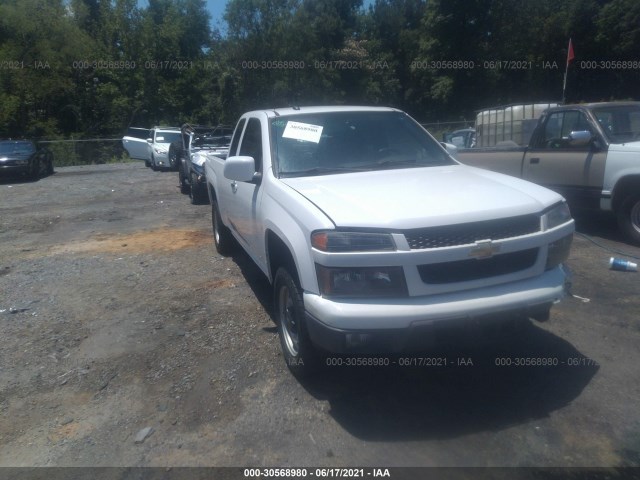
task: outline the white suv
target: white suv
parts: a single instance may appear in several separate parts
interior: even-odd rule
[[[173,168],[169,161],[168,154],[170,144],[175,141],[179,141],[181,133],[179,127],[155,127],[150,130],[150,136],[147,140],[149,152],[150,164],[151,168],[155,171],[161,169],[166,169]]]

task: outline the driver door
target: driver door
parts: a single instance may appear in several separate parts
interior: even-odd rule
[[[524,156],[522,178],[547,187],[562,194],[569,201],[578,207],[590,207],[599,200],[603,184],[606,155],[605,144],[600,138],[598,131],[591,123],[583,111],[577,110],[565,110],[548,113],[540,130],[532,140],[532,144]],[[584,145],[571,144],[570,133],[579,131],[589,131],[593,140]]]

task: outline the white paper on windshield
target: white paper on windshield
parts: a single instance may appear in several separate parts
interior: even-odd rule
[[[283,134],[283,138],[288,138],[305,141],[316,143],[319,143],[323,128],[324,127],[310,124],[291,121],[288,121]]]
[[[156,136],[156,137],[155,141],[158,142],[160,142],[164,140],[164,137],[162,136]]]

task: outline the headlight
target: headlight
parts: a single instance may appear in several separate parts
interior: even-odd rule
[[[155,152],[158,154],[164,154],[168,152],[168,149],[165,147],[154,147]]]
[[[572,217],[568,206],[566,202],[563,202],[552,207],[543,215],[546,220],[546,225],[545,229],[548,230],[556,227],[570,221]]]
[[[316,264],[316,270],[320,293],[327,297],[408,297],[408,292],[402,267],[369,267],[339,268],[327,267]]]
[[[311,238],[311,245],[318,250],[325,252],[358,252],[381,251],[393,251],[397,249],[390,233],[383,233],[353,232],[328,231],[317,231],[312,233]]]

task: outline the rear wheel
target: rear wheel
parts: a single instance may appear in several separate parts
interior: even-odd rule
[[[216,201],[213,199],[211,203],[212,207],[212,227],[215,247],[218,253],[224,256],[231,254],[235,245],[235,241],[230,231],[222,222],[220,213]]]
[[[274,302],[276,319],[281,346],[286,363],[291,372],[297,376],[305,376],[311,374],[319,365],[318,360],[319,356],[308,335],[305,323],[305,309],[299,285],[286,268],[281,267],[277,271],[274,282]]]
[[[618,223],[619,227],[626,237],[633,243],[640,246],[640,193],[635,193],[628,196],[623,202],[617,214]]]

